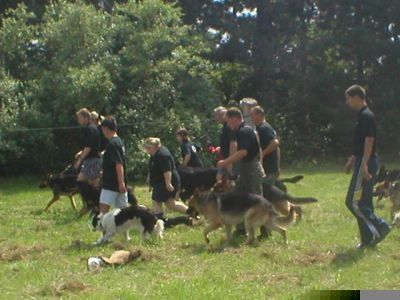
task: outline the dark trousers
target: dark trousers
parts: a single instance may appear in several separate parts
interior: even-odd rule
[[[368,163],[368,169],[373,178],[369,181],[365,181],[362,176],[361,164],[362,160],[361,158],[356,159],[354,173],[351,180],[346,199],[346,205],[352,214],[356,217],[360,233],[362,243],[368,244],[375,238],[379,238],[379,232],[383,226],[388,226],[388,223],[383,219],[378,217],[374,214],[373,197],[373,190],[375,179],[379,165],[379,161],[377,157],[372,157]]]

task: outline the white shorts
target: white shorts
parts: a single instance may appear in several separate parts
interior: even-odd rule
[[[102,189],[101,192],[100,198],[100,202],[101,204],[105,204],[111,206],[115,208],[124,208],[128,206],[128,197],[127,193],[121,193],[105,189]]]

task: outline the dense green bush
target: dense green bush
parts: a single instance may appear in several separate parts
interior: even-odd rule
[[[182,24],[179,9],[155,0],[150,0],[140,4],[133,1],[116,6],[111,15],[83,2],[59,1],[46,7],[41,23],[33,22],[36,17],[23,6],[9,12],[4,19],[0,34],[0,51],[2,74],[0,89],[2,144],[0,151],[0,169],[4,171],[36,170],[41,171],[53,168],[60,168],[71,160],[73,153],[79,149],[79,131],[23,131],[15,133],[7,132],[15,128],[33,128],[75,125],[74,112],[84,106],[104,114],[114,114],[119,122],[130,126],[122,126],[120,131],[127,145],[130,174],[143,175],[148,158],[139,147],[140,141],[147,136],[159,136],[171,150],[176,150],[175,131],[179,126],[186,126],[193,131],[194,136],[203,137],[204,129],[200,120],[209,117],[212,108],[218,101],[219,95],[215,87],[212,75],[214,67],[206,57],[211,48],[205,38],[190,27]]]

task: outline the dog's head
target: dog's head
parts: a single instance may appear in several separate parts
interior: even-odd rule
[[[102,231],[102,222],[103,214],[102,214],[98,212],[93,212],[89,215],[91,216],[90,220],[90,224],[92,228],[93,231]]]
[[[51,183],[53,179],[54,175],[50,173],[43,177],[43,178],[38,187],[42,189],[45,188],[50,187]]]
[[[391,186],[390,182],[389,182],[385,180],[386,181],[384,181],[380,183],[375,187],[374,196],[377,196],[380,201],[383,198],[388,198],[390,195],[391,190]]]

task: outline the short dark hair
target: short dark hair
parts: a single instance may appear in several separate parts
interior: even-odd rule
[[[102,120],[101,127],[105,127],[113,131],[117,131],[117,123],[115,118],[111,116],[107,116],[103,121]]]
[[[352,85],[345,91],[345,95],[347,95],[351,97],[357,96],[364,100],[366,97],[366,92],[364,88],[362,86],[358,85]]]
[[[178,135],[184,139],[185,140],[187,140],[189,136],[188,132],[186,128],[179,128],[176,133]]]
[[[243,117],[243,115],[240,109],[235,107],[232,107],[228,109],[226,114],[227,118],[238,118],[242,119]]]

